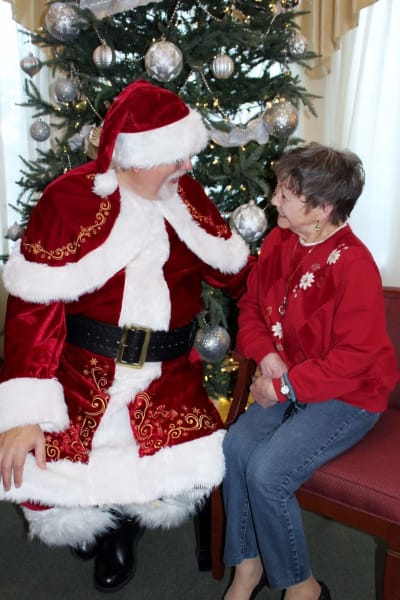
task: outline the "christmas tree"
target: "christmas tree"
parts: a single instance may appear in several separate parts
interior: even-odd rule
[[[268,202],[275,183],[272,165],[288,145],[298,143],[293,136],[297,126],[300,106],[305,105],[313,113],[312,100],[302,85],[293,65],[306,66],[315,55],[309,51],[297,24],[300,0],[218,0],[174,0],[155,1],[141,0],[80,0],[80,2],[53,2],[49,4],[44,27],[31,34],[33,44],[45,51],[45,58],[30,54],[21,60],[21,67],[29,77],[25,81],[26,107],[33,109],[34,120],[29,133],[38,144],[36,160],[24,160],[19,183],[22,190],[17,206],[23,228],[44,187],[60,174],[95,157],[103,118],[114,97],[129,83],[137,79],[149,79],[179,94],[184,101],[201,112],[210,131],[211,143],[194,162],[194,175],[203,185],[221,212],[248,242],[254,253],[263,237],[274,224],[274,211]],[[219,363],[230,344],[225,328],[229,329],[229,302],[218,291],[204,285],[204,295],[206,309],[200,320],[214,327],[208,339],[203,337],[199,344],[204,359],[209,362],[207,379],[213,395],[225,390],[229,376]],[[43,97],[35,85],[34,76],[42,68],[50,69],[52,79],[47,99]],[[217,363],[216,371],[210,364]]]

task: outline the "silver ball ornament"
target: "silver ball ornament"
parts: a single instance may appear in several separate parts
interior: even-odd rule
[[[65,103],[73,101],[77,97],[78,93],[78,87],[76,83],[73,79],[62,78],[57,80],[54,87],[54,92],[57,102],[61,103]]]
[[[215,57],[211,65],[211,69],[214,75],[218,79],[227,79],[233,74],[234,70],[234,62],[231,57],[224,53],[221,53]]]
[[[199,329],[196,335],[194,346],[201,358],[206,362],[215,363],[221,361],[226,355],[230,347],[231,339],[229,334],[225,328],[221,326],[208,326],[203,329]]]
[[[163,82],[168,82],[178,77],[182,70],[183,66],[183,55],[179,48],[171,42],[164,40],[162,40],[151,45],[145,55],[144,62],[147,74],[157,80]]]
[[[285,99],[281,99],[278,101],[273,103],[270,107],[266,109],[263,115],[263,119],[270,134],[279,138],[285,138],[290,136],[296,128],[298,124],[298,112],[295,106]]]
[[[291,57],[296,58],[301,57],[307,52],[308,46],[308,41],[306,37],[296,30],[291,36],[288,43],[288,50]]]
[[[24,233],[24,228],[16,222],[15,222],[10,226],[7,231],[6,238],[11,240],[12,241],[16,241],[22,237]]]
[[[241,235],[246,242],[251,243],[261,239],[267,229],[268,223],[265,213],[261,208],[257,206],[253,199],[249,203],[239,206],[233,211],[230,217],[230,224],[231,228]]]
[[[115,62],[115,53],[113,49],[105,43],[102,43],[93,51],[92,56],[93,61],[96,66],[100,69],[107,69],[113,66]]]
[[[32,138],[36,141],[41,142],[45,141],[49,138],[50,134],[50,127],[40,119],[34,122],[31,126],[29,131]]]
[[[41,69],[42,65],[41,61],[30,52],[29,55],[21,59],[20,64],[21,69],[31,77],[38,73]]]
[[[55,2],[50,5],[50,7],[45,18],[45,22],[47,30],[51,36],[58,40],[65,42],[74,40],[79,34],[79,20],[77,14],[71,5],[71,3]]]

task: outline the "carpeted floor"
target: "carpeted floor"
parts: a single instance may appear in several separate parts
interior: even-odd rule
[[[137,572],[134,578],[123,590],[108,595],[95,590],[92,584],[92,563],[76,560],[67,548],[50,549],[37,542],[27,541],[21,519],[14,506],[2,503],[0,509],[0,600],[98,600],[108,598],[119,600],[220,600],[229,579],[229,570],[222,581],[213,580],[210,572],[199,572],[196,560],[194,527],[192,521],[177,529],[168,531],[147,531],[139,544]],[[379,600],[380,596],[375,591],[375,576],[376,544],[373,538],[316,516],[305,512],[304,516],[315,574],[329,585],[332,593],[332,600]],[[264,589],[258,596],[260,600],[279,600],[280,593]]]

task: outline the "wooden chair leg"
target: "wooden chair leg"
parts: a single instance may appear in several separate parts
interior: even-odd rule
[[[385,569],[384,573],[383,592],[383,600],[400,600],[400,554],[399,552],[388,549],[386,553]]]
[[[224,542],[225,517],[224,512],[221,487],[217,487],[211,494],[211,567],[212,575],[215,579],[219,580],[223,578],[225,569],[222,559],[223,546]]]

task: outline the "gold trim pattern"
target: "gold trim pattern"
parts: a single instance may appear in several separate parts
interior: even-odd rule
[[[90,238],[98,233],[106,221],[111,209],[111,201],[107,198],[100,202],[100,205],[93,224],[86,227],[81,226],[77,239],[61,247],[54,250],[46,250],[41,241],[30,243],[24,242],[23,246],[27,253],[30,253],[43,259],[55,260],[58,261],[63,260],[64,258],[77,253],[78,249]]]
[[[178,185],[178,192],[184,203],[186,205],[197,222],[201,223],[205,223],[210,226],[214,228],[218,237],[222,237],[226,238],[227,235],[230,234],[230,229],[226,224],[220,225],[216,225],[214,221],[208,216],[203,215],[191,204],[186,195],[182,187]]]
[[[190,432],[203,430],[204,431],[213,431],[218,428],[217,424],[213,418],[203,409],[194,407],[191,412],[183,411],[170,410],[163,404],[155,407],[150,396],[144,392],[136,395],[136,403],[140,406],[132,411],[131,418],[137,438],[138,443],[140,444],[144,453],[152,453],[157,451],[166,446],[171,446],[175,442]],[[160,429],[163,434],[161,439],[159,436]]]
[[[87,376],[89,375],[94,382],[98,393],[91,390],[91,394],[92,398],[91,403],[92,411],[85,411],[80,433],[80,437],[83,445],[87,446],[91,440],[99,419],[97,419],[105,413],[109,399],[109,395],[104,393],[108,386],[108,381],[106,369],[97,365],[98,359],[92,358],[90,367],[84,370],[84,375]]]
[[[85,377],[89,377],[95,383],[95,390],[91,389],[91,409],[82,411],[82,414],[76,418],[76,422],[71,422],[68,429],[62,432],[53,434],[49,433],[45,433],[46,451],[46,455],[49,460],[53,461],[63,459],[75,462],[87,463],[88,454],[93,436],[98,424],[100,417],[104,414],[109,400],[109,396],[106,392],[109,385],[108,376],[108,365],[100,366],[97,359],[92,358],[89,366],[85,367],[83,373]]]

